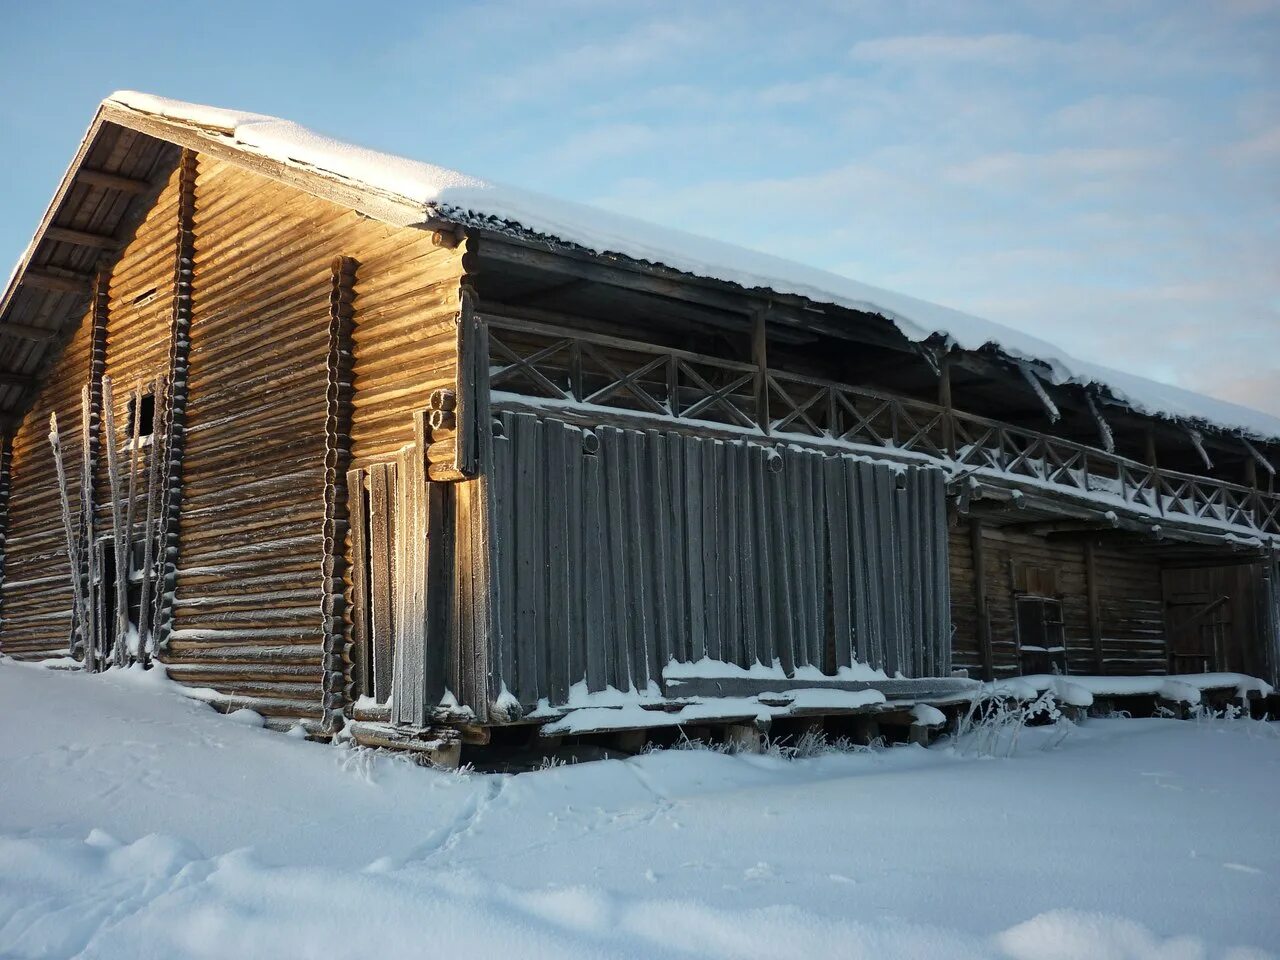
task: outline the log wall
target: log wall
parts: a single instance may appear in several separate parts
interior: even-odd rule
[[[4,620],[0,651],[19,658],[35,659],[66,654],[71,626],[72,595],[55,470],[48,438],[49,414],[56,411],[62,433],[64,453],[73,503],[78,500],[81,470],[80,433],[80,390],[90,379],[94,340],[91,313],[87,313],[51,371],[47,383],[13,438],[12,480],[3,595]],[[106,287],[105,368],[123,387],[166,368],[169,348],[168,328],[175,251],[178,174],[175,170],[114,267]],[[117,419],[123,424],[128,389],[116,390]],[[106,483],[105,463],[100,463],[96,483],[100,490]],[[154,288],[154,297],[142,296]]]
[[[240,698],[264,714],[322,720],[326,667],[324,651],[326,452],[349,446],[327,437],[334,257],[347,256],[359,265],[354,297],[353,364],[350,427],[355,457],[366,462],[386,455],[413,438],[412,410],[425,407],[429,391],[452,377],[451,349],[460,273],[460,252],[433,247],[429,233],[384,225],[221,161],[202,158],[197,182],[195,283],[181,544],[174,630],[165,658],[174,676]],[[334,463],[327,475],[344,477],[349,463]],[[330,660],[329,673],[345,667]]]
[[[177,469],[181,481],[172,629],[160,654],[175,679],[216,690],[228,705],[243,703],[272,717],[322,719],[327,670],[331,705],[340,709],[345,661],[323,651],[326,619],[335,615],[333,543],[346,547],[345,517],[326,507],[326,486],[354,464],[388,459],[414,437],[413,411],[424,409],[431,389],[453,383],[455,331],[464,247],[437,246],[429,231],[392,227],[225,162],[200,156],[195,166],[193,262],[178,270],[180,168],[176,170],[109,275],[97,354],[98,366],[114,379],[117,430],[125,432],[131,388],[170,371],[175,284],[190,282],[190,339],[185,438]],[[0,651],[36,659],[67,652],[72,598],[53,464],[47,437],[49,411],[59,413],[73,498],[78,496],[80,395],[94,361],[94,329],[86,315],[14,439],[6,573],[0,596],[6,621]],[[336,365],[332,332],[334,258],[358,265],[359,283],[345,295],[348,325]],[[334,368],[344,383],[343,416],[335,421],[329,396]],[[97,468],[98,517],[109,519],[104,456]]]
[[[1068,673],[1093,675],[1099,672],[1090,615],[1085,546],[1078,540],[1052,539],[1006,528],[984,526],[982,532],[984,587],[991,642],[991,662],[996,677],[1021,673],[1015,610],[1019,564],[1053,571],[1056,582],[1051,594],[1061,600]],[[1115,546],[1095,546],[1095,558],[1102,645],[1102,674],[1165,673],[1164,609],[1159,565],[1147,557],[1129,553]],[[963,523],[950,531],[950,563],[954,667],[967,669],[975,678],[983,675],[983,655],[975,583],[975,562],[968,525]]]

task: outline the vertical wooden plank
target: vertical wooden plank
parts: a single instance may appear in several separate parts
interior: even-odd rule
[[[810,653],[812,665],[822,669],[825,664],[828,630],[828,556],[824,464],[827,457],[815,453],[812,457],[809,481],[810,527],[812,543],[815,632]]]
[[[982,662],[983,679],[989,682],[994,679],[994,672],[991,627],[987,605],[986,586],[985,555],[981,520],[971,519],[969,523],[969,539],[974,585],[974,597],[978,637]]]
[[[678,661],[690,660],[689,612],[687,600],[688,572],[685,560],[687,555],[685,524],[686,524],[688,492],[684,481],[685,437],[674,431],[666,435],[669,476],[663,480],[669,492],[669,525],[672,537],[669,570],[670,595],[672,606],[672,633],[670,657]]]
[[[752,468],[750,444],[738,441],[730,446],[733,462],[733,484],[738,492],[734,510],[738,532],[737,555],[728,557],[729,562],[737,564],[741,613],[740,621],[742,660],[746,666],[758,661],[771,665],[770,647],[760,620],[759,610],[760,604],[759,593],[768,586],[761,577],[759,570],[757,516],[754,509],[751,486]]]
[[[515,616],[514,625],[515,669],[514,680],[507,678],[507,682],[516,690],[533,694],[539,689],[538,660],[538,621],[544,612],[538,592],[540,582],[541,474],[539,467],[540,451],[538,422],[533,416],[519,415],[512,420],[513,457],[516,474],[514,511],[516,567],[515,572]]]
[[[931,586],[923,560],[932,546],[932,531],[923,521],[924,505],[920,480],[922,471],[910,468],[907,473],[907,486],[905,492],[906,532],[902,543],[906,573],[906,580],[899,590],[907,626],[904,632],[903,642],[908,652],[912,671],[909,676],[920,677],[925,675],[925,652],[927,641],[924,629],[924,612]]]
[[[755,535],[756,581],[758,589],[754,591],[758,600],[757,619],[759,633],[757,655],[760,661],[770,666],[777,657],[777,646],[775,630],[775,605],[776,583],[775,544],[771,530],[769,500],[767,485],[767,449],[757,444],[750,444],[748,448],[749,466],[750,510],[752,511]]]
[[[461,295],[461,304],[455,332],[455,353],[457,360],[457,373],[455,417],[456,429],[455,468],[465,476],[474,476],[477,471],[477,432],[482,426],[487,430],[488,424],[480,424],[476,409],[476,399],[478,362],[476,336],[477,325],[474,312],[474,295],[465,288]],[[485,362],[487,389],[487,354]]]
[[[378,702],[385,703],[390,698],[392,684],[395,628],[394,619],[394,534],[392,522],[395,475],[393,464],[382,463],[369,466],[371,609],[373,667],[373,695]]]
[[[953,663],[952,599],[951,595],[950,548],[947,501],[942,471],[934,471],[932,481],[934,501],[934,525],[937,532],[936,563],[936,575],[938,583],[936,597],[935,622],[939,631],[938,642],[938,657],[935,670],[937,676],[951,677]]]
[[[517,675],[518,624],[516,614],[516,598],[518,545],[516,533],[516,436],[521,429],[522,416],[504,412],[498,418],[502,426],[502,436],[493,439],[493,462],[491,468],[493,488],[493,513],[491,517],[497,560],[494,571],[495,613],[495,627],[498,637],[497,671],[503,683],[515,684]]]
[[[879,621],[882,625],[880,655],[884,670],[891,675],[902,669],[901,657],[903,624],[900,591],[904,585],[899,571],[901,570],[899,532],[894,521],[894,504],[898,497],[895,471],[887,467],[869,465],[869,473],[874,478],[875,492],[873,503],[879,531],[874,543],[878,550],[880,563],[876,578],[879,600]]]
[[[421,609],[423,582],[420,543],[422,532],[419,525],[422,472],[418,465],[424,455],[415,444],[404,447],[396,463],[395,514],[395,619],[396,623],[391,700],[393,723],[423,727],[427,721],[425,697],[425,624]]]
[[[548,593],[545,614],[547,621],[546,647],[547,685],[543,691],[553,705],[567,702],[570,682],[569,603],[569,571],[571,563],[568,540],[568,458],[580,456],[579,450],[571,449],[570,441],[578,445],[579,431],[558,421],[549,420],[544,423],[546,487],[542,503],[547,519],[547,550],[546,554]]]
[[[452,591],[453,547],[453,484],[426,482],[426,523],[425,594],[423,600],[425,627],[423,685],[425,701],[428,707],[439,704],[449,683],[450,651],[453,631],[450,616]]]
[[[633,585],[630,581],[627,560],[628,541],[626,501],[627,493],[625,474],[625,439],[621,430],[610,427],[601,428],[601,450],[604,458],[606,531],[607,535],[607,568],[609,575],[606,597],[610,634],[608,682],[620,690],[632,689],[632,669],[630,648]]]
[[[450,680],[454,694],[463,703],[475,709],[477,704],[470,702],[472,652],[475,638],[472,605],[473,542],[472,538],[473,506],[472,486],[464,482],[454,484],[454,532],[455,552],[453,578],[454,582],[454,601],[451,608],[454,641],[451,647]]]
[[[700,477],[702,489],[702,516],[701,567],[703,576],[706,655],[716,661],[724,660],[721,636],[721,560],[719,516],[719,487],[722,441],[706,439],[700,442]]]
[[[626,525],[628,578],[632,586],[631,641],[630,653],[633,683],[638,690],[646,688],[656,662],[654,647],[654,618],[650,603],[651,587],[650,567],[652,548],[651,542],[653,521],[646,511],[642,479],[651,472],[647,461],[651,454],[645,434],[637,430],[627,430],[623,434],[626,463],[624,471],[626,496]]]
[[[606,687],[608,651],[611,636],[606,620],[606,570],[605,513],[602,502],[604,481],[600,462],[603,449],[602,443],[595,454],[586,454],[583,458],[583,535],[582,570],[584,581],[584,634],[587,688],[589,692],[598,692]]]
[[[366,489],[367,472],[361,469],[348,470],[347,483],[350,547],[349,592],[346,614],[351,644],[352,678],[351,698],[373,695],[370,609],[369,532],[368,497]]]
[[[774,597],[774,655],[789,674],[795,672],[792,574],[793,532],[788,526],[784,501],[787,467],[784,461],[782,472],[774,472],[773,455],[781,456],[771,451],[765,460],[765,481],[768,500],[770,535],[774,563],[769,588]]]
[[[740,591],[742,583],[737,560],[740,555],[739,527],[742,508],[739,458],[743,441],[725,441],[718,447],[719,468],[717,478],[721,493],[719,513],[721,550],[718,565],[721,571],[721,592],[720,615],[722,646],[722,659],[745,667],[756,661],[755,650],[748,653],[743,642],[741,627],[741,608]]]
[[[828,541],[833,630],[836,668],[850,664],[854,607],[851,587],[849,521],[850,506],[846,476],[852,468],[852,460],[838,455],[824,460],[824,499],[827,517]]]
[[[674,611],[671,593],[672,571],[673,567],[671,549],[673,512],[670,495],[666,436],[657,430],[650,430],[645,433],[650,453],[647,463],[646,482],[649,496],[647,502],[648,516],[647,523],[653,531],[652,580],[651,608],[654,612],[652,656],[650,674],[655,681],[660,681],[663,669],[672,657],[672,640],[674,632]]]
[[[708,441],[686,436],[683,440],[683,473],[685,496],[685,543],[686,551],[689,640],[689,661],[695,661],[707,656],[707,645],[705,615],[706,593],[703,570],[703,552],[704,528],[702,448]]]
[[[585,680],[587,671],[585,615],[586,611],[585,595],[586,571],[584,549],[583,512],[585,499],[583,480],[584,472],[583,431],[575,426],[569,430],[566,453],[566,491],[568,630],[569,645],[568,680],[570,687]]]
[[[494,629],[493,580],[491,573],[496,565],[491,525],[493,488],[490,470],[493,460],[493,434],[490,401],[488,327],[473,314],[473,366],[475,408],[476,480],[472,482],[475,505],[472,529],[473,539],[473,607],[475,642],[470,663],[473,686],[473,707],[480,722],[489,719],[491,705],[498,699],[503,681],[497,674],[495,648],[498,638]],[[466,290],[463,305],[471,303],[471,294]]]

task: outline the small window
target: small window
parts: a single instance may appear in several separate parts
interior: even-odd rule
[[[1056,599],[1037,596],[1021,596],[1016,599],[1017,633],[1023,674],[1066,673],[1064,627],[1061,602]]]

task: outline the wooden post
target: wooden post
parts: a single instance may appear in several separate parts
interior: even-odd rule
[[[124,492],[120,475],[113,387],[110,377],[104,377],[102,383],[103,411],[108,470],[108,485],[112,523],[112,543],[114,554],[115,576],[113,585],[116,598],[115,622],[111,628],[113,632],[112,661],[118,666],[124,666],[128,659],[127,643],[128,627],[128,535],[124,521]],[[103,590],[109,589],[104,581]]]
[[[357,262],[350,257],[338,257],[331,264],[326,399],[323,545],[322,570],[323,723],[327,733],[340,728],[347,697],[346,657],[346,605],[345,584],[348,552],[350,548],[347,479],[351,461],[351,437],[353,414],[354,305]]]
[[[954,458],[956,451],[951,368],[950,354],[945,354],[940,358],[939,367],[938,403],[944,410],[943,428],[944,446],[947,454]]]
[[[461,296],[461,306],[456,329],[456,370],[455,416],[458,439],[454,467],[461,476],[474,476],[477,469],[478,418],[476,412],[476,393],[481,385],[476,382],[478,372],[483,372],[487,381],[488,357],[478,358],[476,354],[474,295],[469,289],[464,289]]]
[[[166,414],[162,498],[163,507],[160,513],[159,559],[162,570],[156,590],[157,598],[154,649],[163,649],[173,628],[173,602],[177,587],[182,501],[182,466],[185,448],[194,268],[194,227],[197,157],[195,151],[184,150],[180,163],[177,220],[177,248],[175,260]]]
[[[771,434],[771,420],[769,408],[768,368],[767,345],[767,308],[757,308],[753,314],[752,353],[753,362],[756,366],[755,381],[755,410],[757,424],[764,433]]]
[[[1154,430],[1150,427],[1146,427],[1144,439],[1144,460],[1147,465],[1153,468],[1158,467],[1158,461],[1156,441]]]
[[[137,476],[141,442],[141,413],[143,389],[140,383],[133,390],[131,403],[132,419],[126,425],[130,438],[129,481],[126,497],[125,528],[126,558],[123,574],[125,586],[125,595],[124,626],[128,627],[128,583],[133,554],[133,542],[136,514]],[[138,632],[138,649],[132,653],[140,663],[146,664],[146,646],[142,641],[142,633]]]
[[[94,540],[94,518],[93,469],[95,459],[93,452],[93,438],[96,431],[97,418],[93,408],[93,391],[88,383],[81,390],[81,463],[80,522],[85,552],[83,574],[86,578],[86,617],[83,631],[84,669],[90,672],[97,672],[99,665],[95,598],[96,546]]]
[[[969,523],[969,530],[974,582],[974,596],[978,638],[982,660],[983,679],[989,682],[994,679],[994,663],[989,616],[987,605],[982,527],[981,520],[971,519]]]
[[[1090,634],[1093,648],[1095,673],[1100,676],[1104,670],[1102,627],[1094,540],[1090,539],[1084,542],[1084,556],[1086,572],[1086,585]]]

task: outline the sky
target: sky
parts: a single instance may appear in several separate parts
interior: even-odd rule
[[[200,5],[0,0],[0,135],[7,174],[0,179],[0,262],[17,261],[101,98],[118,88],[281,116],[354,142],[746,245],[969,311],[1042,336],[1076,355],[1280,414],[1280,0],[1116,0],[827,2],[526,0],[274,4],[236,0]]]

